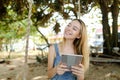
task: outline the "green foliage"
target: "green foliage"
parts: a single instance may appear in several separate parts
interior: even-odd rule
[[[6,42],[8,42],[14,39],[19,39],[25,36],[26,32],[26,27],[28,26],[27,22],[28,14],[28,4],[26,0],[1,0],[0,7],[0,37],[0,41],[1,43]],[[78,5],[75,3],[79,2],[77,0],[73,0],[73,2],[71,3],[69,0],[65,2],[64,0],[34,0],[34,3],[32,9],[32,18],[33,26],[31,26],[31,35],[35,35],[36,31],[36,28],[38,31],[39,27],[47,27],[50,25],[48,24],[53,24],[54,21],[56,21],[56,23],[53,28],[53,29],[57,34],[60,30],[60,24],[58,22],[59,18],[60,15],[62,18],[63,19],[67,19],[71,17],[72,16],[68,13],[72,12],[76,15],[74,16],[77,17],[77,13],[78,9],[76,5]],[[74,5],[74,8],[68,5],[69,6],[65,7],[63,6],[67,4],[72,4]],[[57,13],[55,12],[59,13],[59,16],[57,14],[55,17],[54,13]],[[41,37],[39,38],[43,38],[45,37]]]
[[[33,0],[34,2],[32,9],[32,18],[33,26],[31,26],[31,34],[33,35],[36,33],[36,29],[38,32],[39,27],[48,27],[50,23],[51,24],[54,24],[56,21],[56,23],[53,27],[53,29],[57,34],[60,30],[60,25],[58,20],[65,19],[77,18],[78,14],[76,13],[79,11],[79,7],[78,0]],[[28,5],[27,0],[0,0],[0,45],[3,42],[8,42],[12,40],[13,39],[18,39],[24,37],[27,31],[26,32],[26,28],[28,25],[27,21],[28,15]],[[114,1],[114,0],[80,0],[80,11],[81,15],[88,13],[94,6],[96,6],[100,8],[99,2],[102,1],[106,4],[108,8],[106,9],[110,11],[113,8],[111,7]],[[115,0],[119,3],[120,3],[120,1],[119,0]],[[55,15],[55,13],[58,13],[58,15]],[[73,15],[70,14],[72,11]],[[71,5],[73,6],[70,6]]]
[[[56,23],[53,30],[55,31],[55,33],[61,32],[60,31],[60,25],[57,21]]]

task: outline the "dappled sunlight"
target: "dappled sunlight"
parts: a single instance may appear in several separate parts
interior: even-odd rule
[[[8,68],[16,68],[18,66],[14,65],[7,65]]]
[[[105,75],[105,78],[114,78],[118,80],[120,80],[120,76],[119,73],[118,73],[115,71],[111,72],[110,72]]]
[[[44,75],[42,76],[37,76],[32,79],[33,80],[44,80],[42,79],[47,80],[48,80],[48,77]]]
[[[110,77],[111,73],[108,73],[104,76],[106,77]]]
[[[26,80],[48,80],[47,73],[47,63],[39,63],[36,61],[36,57],[35,57],[36,55],[41,56],[41,52],[38,50],[35,51],[29,51],[28,59],[28,63],[27,63],[28,65],[26,69],[25,68],[24,63],[25,65],[24,60],[24,52],[22,53],[12,53],[11,57],[10,59],[6,59],[5,57],[5,61],[10,61],[9,64],[5,62],[6,63],[1,63],[0,66],[0,80],[23,80],[24,74],[25,73],[29,79]],[[120,67],[119,65],[112,63],[114,64],[110,63],[110,64],[99,63],[95,65],[91,63],[90,66],[88,73],[86,75],[86,80],[120,80],[120,74],[119,76],[120,71],[119,67]],[[25,72],[23,71],[26,70]],[[45,54],[47,54],[46,52]],[[44,54],[43,56],[45,56]],[[18,56],[19,55],[21,56]]]
[[[2,58],[4,61],[4,63],[1,63],[0,66],[0,80],[23,80],[24,76],[24,73],[27,75],[29,79],[26,80],[32,80],[30,79],[35,80],[43,80],[47,79],[46,72],[47,70],[46,65],[41,64],[36,61],[36,57],[34,56],[38,55],[41,56],[40,53],[42,53],[38,50],[39,51],[35,50],[37,51],[29,51],[28,60],[27,65],[29,66],[25,69],[25,64],[24,60],[25,62],[24,52],[20,53],[15,53],[15,52],[13,53],[12,51],[10,60],[9,58],[6,58],[8,54],[7,51],[3,56],[1,53],[0,57],[4,57]],[[26,71],[24,72],[24,68]],[[43,56],[45,56],[44,54]],[[44,71],[41,71],[42,70]]]
[[[3,80],[7,80],[5,79],[0,79]]]
[[[48,51],[34,50],[29,50],[28,53],[28,59],[34,59],[36,55],[42,56],[46,56],[48,53]],[[13,59],[12,60],[14,59],[19,60],[21,60],[22,57],[24,59],[22,59],[24,62],[25,52],[23,51],[21,52],[11,52],[10,55],[10,59],[9,60]],[[0,52],[0,59],[8,59],[9,52]]]

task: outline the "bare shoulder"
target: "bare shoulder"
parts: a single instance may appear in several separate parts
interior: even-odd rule
[[[50,52],[51,50],[54,51],[55,50],[54,45],[55,44],[51,44],[49,47]]]
[[[55,45],[56,44],[51,44],[49,48],[49,56],[50,54],[53,58],[53,55],[55,57],[56,56]],[[59,50],[61,49],[60,46],[61,48],[61,44],[58,43],[57,45]]]

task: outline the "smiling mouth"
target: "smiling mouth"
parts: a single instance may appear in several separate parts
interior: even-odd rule
[[[72,35],[72,33],[68,32],[65,33],[68,35]]]

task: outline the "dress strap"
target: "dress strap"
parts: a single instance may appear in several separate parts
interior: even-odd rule
[[[54,44],[55,48],[56,56],[60,56],[59,53],[58,44]]]
[[[53,67],[54,67],[59,64],[59,63],[61,59],[59,52],[58,44],[54,44],[56,56],[54,60]]]

